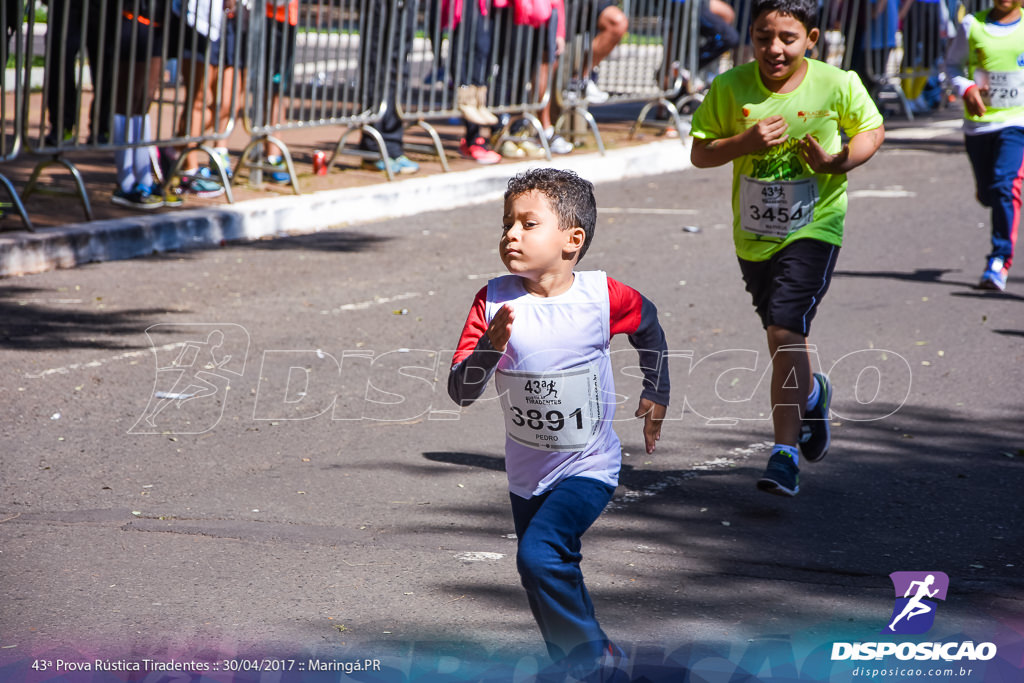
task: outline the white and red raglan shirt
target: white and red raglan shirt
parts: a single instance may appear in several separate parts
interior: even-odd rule
[[[587,476],[617,487],[621,461],[621,446],[612,426],[617,402],[609,352],[611,336],[623,332],[639,353],[643,382],[641,397],[668,406],[669,386],[665,337],[654,305],[635,290],[598,271],[577,272],[568,291],[555,297],[538,297],[526,291],[519,276],[507,275],[492,280],[477,293],[462,333],[449,376],[448,391],[454,401],[465,407],[481,396],[493,374],[504,415],[506,430],[506,467],[510,492],[525,499],[540,495],[572,476]],[[504,304],[509,304],[515,312],[511,335],[504,354],[493,349],[486,331],[493,317]]]

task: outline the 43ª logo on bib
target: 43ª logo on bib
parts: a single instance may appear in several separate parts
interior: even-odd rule
[[[564,371],[548,372],[496,371],[496,384],[501,396],[507,434],[514,441],[533,448],[560,451],[576,451],[584,449],[597,432],[603,413],[603,407],[600,400],[599,379],[596,366],[589,365]]]

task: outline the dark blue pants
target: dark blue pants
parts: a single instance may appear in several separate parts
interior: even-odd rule
[[[703,1],[699,16],[699,35],[701,39],[699,47],[698,68],[703,69],[724,53],[736,47],[739,43],[739,35],[737,29],[717,15],[712,12],[708,3]]]
[[[518,539],[517,567],[528,596],[529,604],[547,646],[549,654],[556,662],[566,660],[591,663],[608,650],[609,642],[595,617],[593,604],[585,586],[580,566],[582,536],[598,517],[611,499],[614,488],[602,482],[586,477],[571,477],[544,494],[528,499],[510,493],[515,528]]]
[[[973,167],[976,183],[978,200],[982,205],[991,208],[992,238],[992,250],[988,258],[998,257],[1003,259],[1007,268],[1011,265],[1020,221],[1022,201],[1022,181],[1024,177],[1024,127],[1009,127],[992,133],[965,136],[966,151]]]
[[[363,65],[367,65],[363,76],[366,84],[386,84],[384,92],[385,108],[382,117],[374,125],[384,140],[388,156],[393,159],[404,155],[404,125],[397,113],[397,103],[399,96],[397,89],[398,74],[401,70],[403,82],[408,82],[410,74],[410,65],[406,54],[400,53],[398,46],[403,37],[406,47],[412,46],[414,36],[416,3],[411,0],[399,1],[392,14],[390,2],[371,2],[371,10],[364,19],[373,23],[362,26],[363,34],[370,37],[361,43]],[[372,136],[365,133],[361,137],[359,149],[377,151],[377,146]],[[387,70],[387,74],[377,72],[378,66]]]

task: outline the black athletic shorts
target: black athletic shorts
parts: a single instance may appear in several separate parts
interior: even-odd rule
[[[807,336],[818,306],[829,287],[840,248],[813,238],[805,238],[794,241],[765,261],[750,261],[738,259],[747,291],[751,294],[753,303],[764,328],[773,325]]]

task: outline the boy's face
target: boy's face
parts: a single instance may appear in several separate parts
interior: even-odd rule
[[[804,61],[806,52],[814,46],[818,38],[818,29],[814,28],[809,32],[799,20],[791,16],[772,11],[759,15],[754,21],[751,27],[751,35],[756,59],[762,79],[769,89],[776,90],[784,85],[798,72]]]
[[[1021,0],[993,0],[993,8],[1002,15],[1007,15],[1013,13],[1021,7]]]
[[[502,261],[509,272],[533,281],[540,280],[542,276],[571,271],[575,258],[571,255],[580,248],[574,245],[574,234],[583,232],[582,228],[562,230],[559,225],[559,219],[546,195],[536,189],[506,200],[503,219],[503,230],[499,245],[499,253]]]

